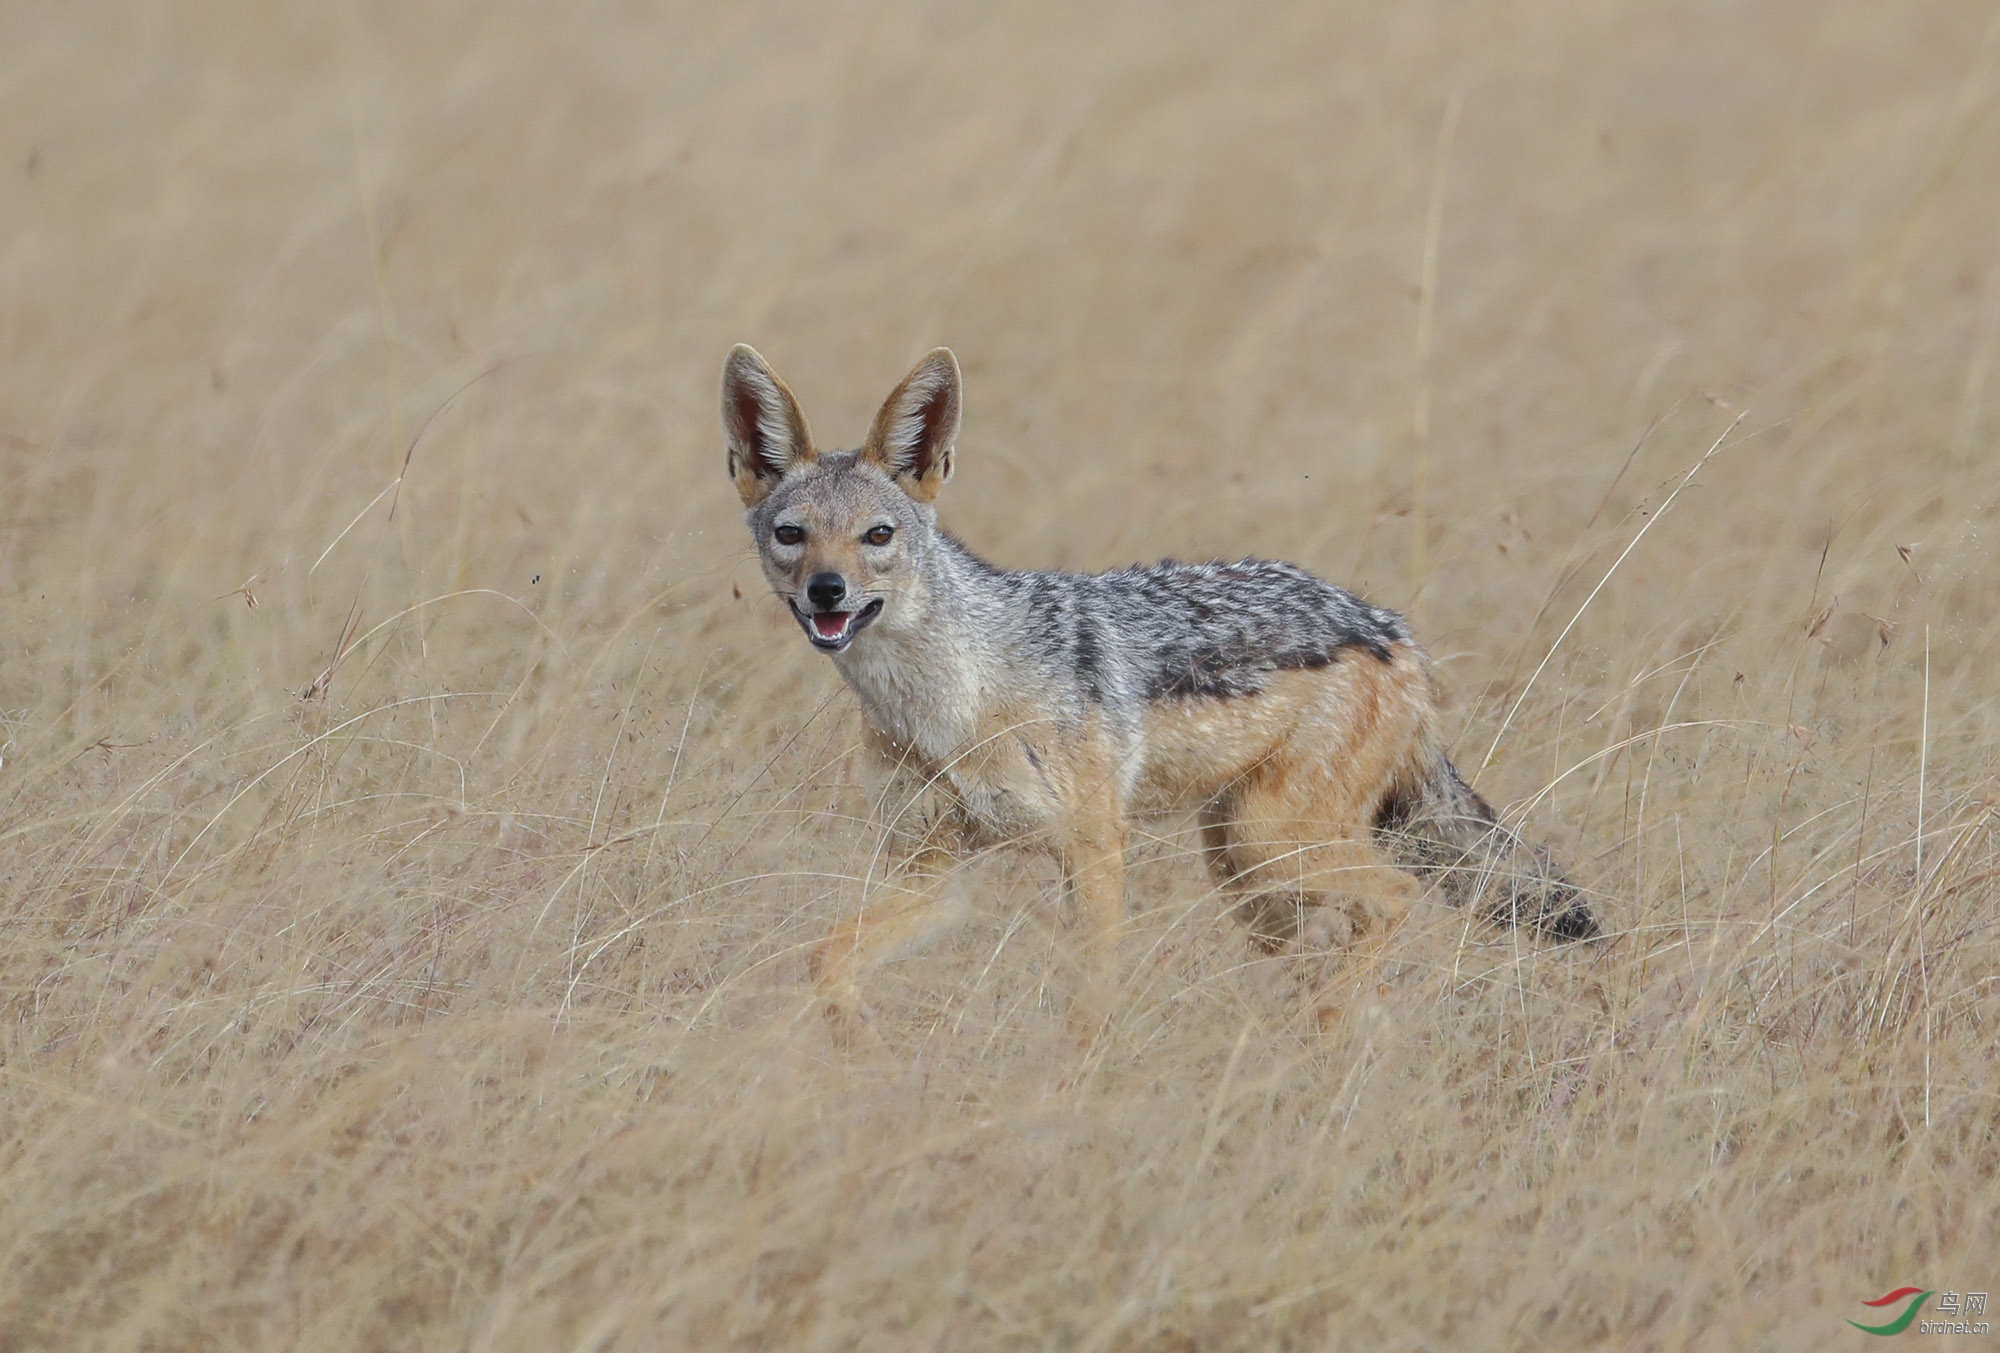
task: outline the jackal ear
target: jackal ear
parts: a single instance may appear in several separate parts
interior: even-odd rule
[[[786,473],[817,458],[807,425],[794,396],[759,354],[747,344],[737,344],[729,353],[723,372],[721,399],[722,420],[727,440],[727,469],[746,508],[762,502]]]
[[[891,474],[911,497],[922,502],[933,501],[954,470],[954,446],[960,423],[960,371],[953,352],[941,346],[922,359],[895,389],[879,410],[860,456]]]

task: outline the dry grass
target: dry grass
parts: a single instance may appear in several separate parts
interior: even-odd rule
[[[11,6],[0,28],[0,1348],[955,1349],[1820,1348],[1884,1288],[1997,1285],[2000,533],[2000,33],[1991,4],[1514,2],[1484,6],[814,8]],[[1413,612],[1451,682],[1461,758],[1590,884],[1617,939],[1594,954],[1543,951],[1427,906],[1378,972],[1260,959],[1224,920],[1177,822],[1138,847],[1119,1019],[1087,1061],[1062,1036],[1067,948],[1044,870],[1002,857],[967,872],[970,925],[879,979],[895,1056],[842,1061],[808,1007],[799,947],[856,902],[871,841],[846,785],[856,714],[760,587],[722,467],[712,390],[736,339],[772,356],[828,439],[850,439],[915,353],[949,341],[968,369],[968,428],[946,518],[1002,563],[1104,566],[1171,553],[1284,555]],[[1323,983],[1347,1019],[1316,1030],[1307,989]]]

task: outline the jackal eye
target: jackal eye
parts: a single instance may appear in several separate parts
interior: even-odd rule
[[[783,524],[775,528],[773,535],[776,542],[785,545],[796,545],[804,541],[806,533],[803,528],[792,524]]]
[[[884,524],[875,526],[865,532],[862,538],[864,542],[872,546],[883,546],[889,543],[894,534],[894,527]]]

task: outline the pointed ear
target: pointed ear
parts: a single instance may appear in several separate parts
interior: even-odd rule
[[[724,367],[721,397],[722,420],[727,440],[727,469],[746,508],[762,502],[786,473],[817,458],[808,428],[794,396],[755,349],[740,343],[730,351]]]
[[[886,400],[877,415],[860,456],[891,474],[913,500],[932,502],[954,469],[954,446],[960,423],[960,370],[951,350],[941,346],[922,359]]]

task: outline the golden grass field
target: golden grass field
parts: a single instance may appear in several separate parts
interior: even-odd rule
[[[2000,19],[1992,3],[1390,3],[1274,6],[10,5],[0,31],[0,1349],[1814,1349],[1868,1345],[1845,1321],[1890,1287],[2000,1288],[2000,359]],[[916,354],[948,342],[966,367],[967,419],[945,521],[1000,564],[1097,568],[1173,556],[1285,556],[1411,614],[1441,666],[1458,760],[1594,893],[1611,941],[1556,951],[1426,902],[1376,966],[1260,954],[1224,915],[1182,821],[1137,841],[1116,1017],[1087,1055],[1064,1030],[1074,957],[1047,866],[1006,855],[967,868],[968,924],[875,976],[887,1050],[837,1055],[809,995],[801,949],[858,903],[873,842],[852,777],[858,714],[763,586],[723,464],[714,393],[726,349],[754,342],[793,383],[824,442],[849,445]]]

